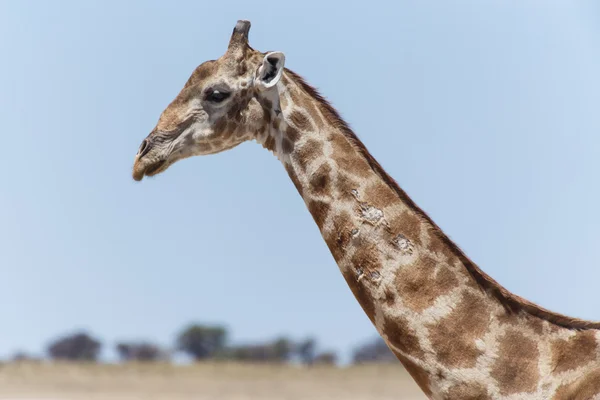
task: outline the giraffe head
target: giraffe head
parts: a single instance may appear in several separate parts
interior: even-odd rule
[[[280,79],[284,69],[285,56],[280,52],[261,53],[251,48],[248,43],[249,21],[239,20],[235,27],[225,54],[218,59],[205,62],[196,68],[181,91],[162,113],[156,126],[142,142],[135,157],[133,172],[133,178],[139,181],[145,176],[153,176],[165,171],[172,164],[180,160],[191,156],[212,154],[230,149],[247,140],[252,139],[267,129],[271,119],[271,113],[279,110],[278,98],[276,86]]]

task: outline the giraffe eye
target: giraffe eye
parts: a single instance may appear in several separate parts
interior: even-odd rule
[[[229,97],[230,93],[215,90],[209,92],[207,96],[207,100],[215,103],[219,103],[223,101]]]

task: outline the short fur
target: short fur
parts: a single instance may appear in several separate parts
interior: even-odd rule
[[[335,108],[316,89],[310,85],[298,74],[286,68],[287,73],[293,77],[295,81],[301,85],[304,91],[321,105],[331,123],[340,129],[351,142],[360,152],[375,172],[397,193],[400,198],[414,210],[433,227],[436,234],[445,244],[449,246],[481,288],[493,296],[509,311],[515,313],[523,311],[561,327],[577,330],[600,329],[600,322],[590,321],[574,318],[550,311],[539,306],[510,292],[479,268],[435,223],[399,186],[395,180],[390,176],[369,152],[361,141],[339,114]]]

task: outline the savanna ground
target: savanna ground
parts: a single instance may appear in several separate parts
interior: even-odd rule
[[[8,363],[0,366],[0,400],[139,400],[192,400],[218,399],[229,400],[247,400],[251,399],[272,400],[320,399],[325,400],[389,400],[394,399],[421,400],[426,398],[400,365],[379,365],[355,366],[343,368],[321,367],[306,368],[290,366],[223,364],[203,364],[187,366],[178,366],[167,364],[133,364],[115,365],[89,364]]]

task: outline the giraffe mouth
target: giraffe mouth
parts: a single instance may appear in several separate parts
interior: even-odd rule
[[[167,160],[163,160],[156,163],[155,163],[147,168],[146,169],[144,173],[147,176],[151,176],[156,175],[164,170],[167,165]]]
[[[167,160],[159,160],[150,164],[143,165],[143,163],[136,159],[133,170],[133,179],[137,181],[141,181],[145,176],[154,176],[166,170],[169,164]]]

